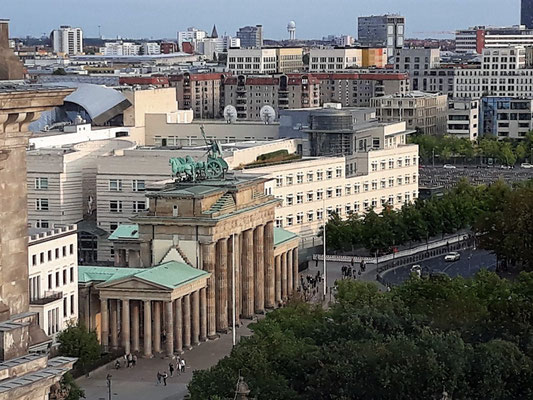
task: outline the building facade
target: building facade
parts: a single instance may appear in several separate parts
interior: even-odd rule
[[[53,49],[54,53],[58,54],[73,55],[83,54],[83,33],[81,28],[73,28],[69,26],[62,26],[58,29],[53,31],[51,36]]]
[[[529,0],[521,0],[521,25],[523,25],[527,28],[529,29],[533,29],[533,1]]]
[[[523,139],[533,128],[533,100],[530,98],[514,98],[506,97],[488,96],[481,99],[480,122],[480,135],[495,137],[499,139]]]
[[[273,74],[277,72],[278,65],[277,60],[277,51],[273,48],[266,49],[258,48],[246,48],[241,44],[241,49],[229,49],[227,57],[227,69],[234,74]]]
[[[420,78],[428,76],[431,70],[438,68],[440,63],[440,50],[433,48],[406,48],[395,50],[395,57],[393,58],[396,71],[404,72],[409,74],[411,80],[412,90],[422,90],[422,87],[416,88],[420,82]]]
[[[208,35],[206,31],[201,30],[194,27],[189,27],[186,31],[182,31],[178,32],[178,45],[180,50],[183,51],[183,43],[186,42],[193,44],[193,48],[196,48],[196,42],[204,38]]]
[[[387,63],[387,54],[386,49],[382,48],[312,48],[309,55],[310,59],[309,66],[309,72],[313,73],[328,72],[326,73],[345,72],[346,69],[367,68],[373,67],[378,68],[384,68]]]
[[[447,96],[443,95],[419,92],[411,92],[403,96],[386,96],[372,99],[371,106],[376,109],[376,115],[379,120],[385,122],[389,122],[406,121],[408,129],[415,129],[424,134],[444,134],[447,130],[447,113],[448,109]]]
[[[258,25],[254,26],[248,26],[240,28],[235,35],[240,39],[240,43],[242,48],[259,48],[263,47],[263,29],[262,25]]]
[[[39,324],[45,333],[56,341],[57,335],[71,324],[76,324],[78,317],[78,275],[77,227],[73,225],[47,231],[30,229],[28,248],[30,311],[38,313]]]
[[[530,25],[524,24],[516,26],[504,27],[500,27],[478,26],[463,30],[458,30],[455,35],[456,43],[456,52],[461,53],[473,53],[482,54],[484,48],[490,49],[511,46],[533,46],[533,28],[530,21]],[[531,15],[531,7],[528,7],[529,13],[525,12],[533,22]],[[523,2],[530,2],[524,0]]]
[[[384,15],[380,16],[358,17],[358,41],[360,45],[370,47],[383,47],[387,49],[389,55],[393,54],[394,50],[403,48],[405,35],[405,17],[398,15]]]
[[[455,99],[448,102],[448,110],[447,133],[454,136],[471,140],[477,140],[479,129],[479,117],[480,99]]]

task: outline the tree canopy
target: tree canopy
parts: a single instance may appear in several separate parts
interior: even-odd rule
[[[212,400],[216,398],[233,398],[235,385],[240,373],[251,388],[250,398],[290,400],[341,399],[419,400],[450,398],[461,400],[507,400],[533,398],[533,346],[531,300],[533,293],[533,273],[523,273],[513,282],[499,278],[496,274],[483,271],[471,280],[444,277],[414,278],[389,292],[381,293],[374,284],[351,281],[338,282],[337,301],[329,310],[297,302],[268,314],[265,319],[252,326],[254,334],[237,345],[230,355],[208,370],[195,372],[189,387],[192,399]]]
[[[95,331],[90,331],[82,324],[68,326],[68,328],[59,333],[58,340],[60,344],[59,349],[59,354],[63,356],[75,357],[79,358],[74,367],[81,369],[82,372],[86,372],[88,367],[100,358],[101,354],[101,348],[96,335]]]

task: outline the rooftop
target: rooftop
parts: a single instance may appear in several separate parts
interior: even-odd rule
[[[278,227],[274,228],[274,246],[278,246],[284,243],[294,239],[298,238],[298,235],[295,234],[282,228],[276,228]]]
[[[174,261],[170,261],[151,268],[130,268],[108,267],[82,266],[78,266],[78,283],[87,283],[91,282],[106,283],[126,278],[137,278],[169,289],[173,289],[208,275],[208,272],[194,268],[186,264]]]
[[[108,238],[108,240],[115,240],[134,239],[139,239],[138,224],[123,224],[118,226],[118,227]]]

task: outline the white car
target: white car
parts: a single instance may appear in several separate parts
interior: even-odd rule
[[[533,165],[529,163],[522,163],[521,166],[521,168],[529,169],[533,168]]]
[[[447,254],[446,254],[444,258],[445,261],[450,262],[458,261],[460,258],[460,253],[456,252],[451,252]]]
[[[444,164],[443,167],[445,169],[456,169],[456,166],[449,164]]]
[[[414,273],[419,277],[421,277],[422,271],[422,269],[420,265],[413,265],[410,270],[412,272],[410,273]]]

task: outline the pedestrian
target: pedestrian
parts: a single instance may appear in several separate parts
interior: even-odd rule
[[[315,267],[318,268],[318,257],[316,260]]]
[[[124,354],[124,367],[127,368],[128,366],[128,359],[127,354]]]
[[[181,357],[178,355],[176,359],[175,367],[177,375],[178,374],[180,374],[181,368]]]
[[[158,371],[157,374],[157,384],[159,385],[161,383],[162,375],[160,371]]]
[[[167,386],[167,381],[168,375],[165,371],[162,375],[163,383],[164,381],[164,386]]]
[[[174,366],[172,362],[171,363],[170,361],[169,366],[170,377],[173,377],[174,370]]]
[[[137,356],[135,355],[133,355],[132,360],[132,366],[135,367],[136,365],[137,360]]]
[[[355,264],[355,260],[352,256],[351,263],[352,269],[355,265],[353,264]]]
[[[181,359],[181,372],[183,373],[185,372],[186,364],[184,359]]]
[[[131,353],[128,353],[127,358],[127,364],[128,368],[132,367],[133,359]]]

